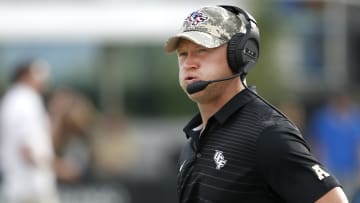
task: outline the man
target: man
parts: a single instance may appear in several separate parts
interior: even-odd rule
[[[49,70],[48,65],[45,61],[36,59],[27,61],[19,65],[15,71],[13,79],[13,84],[3,97],[0,108],[0,137],[1,163],[3,175],[3,193],[8,203],[57,203],[55,175],[53,171],[53,158],[54,160],[50,123],[49,118],[42,100],[41,94],[46,90],[46,85],[49,75]]]
[[[188,140],[180,156],[178,178],[178,190],[180,202],[193,203],[201,202],[205,203],[233,203],[237,202],[250,203],[291,202],[342,203],[349,202],[336,178],[320,163],[314,158],[299,131],[283,114],[247,87],[245,81],[247,69],[256,62],[259,52],[259,35],[255,19],[242,9],[231,6],[210,6],[201,8],[188,16],[183,23],[180,33],[170,38],[165,48],[169,53],[176,50],[178,58],[180,84],[190,98],[197,103],[200,113],[193,118],[184,129]]]

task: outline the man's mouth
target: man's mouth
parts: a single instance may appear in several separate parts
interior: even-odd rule
[[[185,80],[187,83],[191,83],[195,82],[199,80],[197,77],[193,76],[189,76],[185,78]]]

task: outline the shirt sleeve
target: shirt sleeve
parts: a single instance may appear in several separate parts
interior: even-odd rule
[[[269,128],[263,132],[258,141],[257,158],[257,162],[260,173],[262,173],[270,188],[287,202],[303,202],[314,202],[320,198],[323,195],[333,188],[340,185],[334,176],[320,163],[314,157],[305,141],[301,136],[298,130],[289,126],[277,126]]]

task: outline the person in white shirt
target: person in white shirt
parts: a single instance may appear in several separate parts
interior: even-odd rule
[[[56,177],[53,166],[54,158],[51,127],[49,117],[43,102],[42,94],[45,92],[49,76],[49,70],[48,63],[42,60],[32,59],[21,64],[16,70],[13,78],[11,87],[5,92],[0,105],[0,164],[3,177],[2,191],[8,203],[58,203],[56,183]]]

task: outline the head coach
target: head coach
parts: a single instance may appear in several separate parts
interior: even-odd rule
[[[246,85],[246,76],[249,68],[256,63],[259,55],[259,30],[253,17],[243,9],[233,6],[206,6],[195,11],[186,17],[181,27],[181,32],[168,39],[165,48],[167,52],[176,51],[179,69],[179,83],[190,99],[197,103],[199,113],[192,118],[185,127],[184,131],[188,140],[182,151],[179,159],[178,174],[178,187],[179,203],[278,203],[282,202],[297,203],[344,203],[348,201],[337,179],[313,155],[297,127],[282,113]]]

